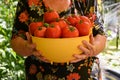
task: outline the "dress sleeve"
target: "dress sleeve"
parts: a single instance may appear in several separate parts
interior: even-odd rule
[[[104,22],[102,14],[102,9],[103,11],[102,6],[102,1],[100,0],[94,0],[94,11],[96,15],[96,20],[95,18],[94,25],[95,23],[93,30],[93,36],[96,36],[98,34],[105,35],[104,28],[103,26]],[[99,1],[99,2],[98,3],[98,1]]]
[[[25,39],[25,32],[29,31],[28,30],[29,16],[28,12],[29,10],[28,3],[27,5],[27,0],[19,0],[19,2],[18,2],[15,16],[13,25],[12,34],[12,38],[19,36]]]

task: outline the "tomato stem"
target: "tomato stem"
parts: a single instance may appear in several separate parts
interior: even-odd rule
[[[50,25],[48,23],[44,23],[44,25],[46,28]]]
[[[38,27],[38,30],[42,30],[42,27]]]
[[[83,23],[83,20],[80,20],[79,22],[80,24]]]
[[[74,27],[69,27],[70,31],[72,32],[76,29]]]

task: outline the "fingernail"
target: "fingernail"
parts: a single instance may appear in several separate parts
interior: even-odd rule
[[[79,45],[78,48],[81,48],[83,46]]]
[[[86,43],[88,41],[83,40],[82,43]]]

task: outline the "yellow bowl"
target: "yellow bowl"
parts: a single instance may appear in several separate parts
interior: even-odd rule
[[[84,40],[89,41],[89,35],[87,36],[72,38],[53,38],[55,39],[51,38],[40,38],[32,36],[32,40],[34,44],[35,42],[37,46],[36,48],[42,52],[42,56],[46,57],[47,59],[51,61],[52,64],[52,62],[61,63],[67,63],[71,60],[74,59],[73,54],[80,54],[83,52],[77,48],[79,47],[77,46],[82,45],[83,45],[81,41]]]

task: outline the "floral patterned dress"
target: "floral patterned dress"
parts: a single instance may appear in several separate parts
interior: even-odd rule
[[[43,62],[39,60],[34,56],[32,55],[33,56],[28,56],[25,61],[26,79],[27,80],[99,80],[100,75],[100,71],[98,59],[97,57],[89,57],[88,59],[80,61],[81,62],[73,63],[68,63],[70,64],[64,63],[54,63],[52,64]],[[16,13],[16,17],[15,17],[13,29],[12,34],[12,38],[16,37],[16,35],[20,36],[25,39],[26,39],[26,35],[25,37],[24,33],[27,32],[29,27],[28,27],[31,22],[34,22],[43,21],[43,15],[48,9],[45,5],[43,1],[44,0],[19,0]],[[80,15],[84,15],[92,18],[93,20],[95,15],[97,17],[94,21],[95,24],[93,30],[93,35],[95,36],[98,34],[104,35],[103,27],[101,21],[99,17],[98,19],[97,12],[97,0],[71,0],[71,3],[67,10],[60,12],[59,11],[59,16],[62,18],[69,15],[74,14],[76,13]]]

